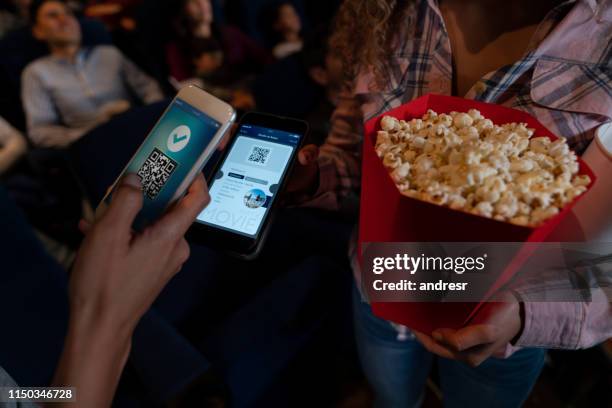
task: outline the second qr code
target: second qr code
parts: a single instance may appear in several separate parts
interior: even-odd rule
[[[252,149],[247,160],[251,163],[262,165],[266,165],[269,158],[271,152],[271,148],[259,146],[252,146]]]
[[[141,178],[143,191],[146,197],[150,199],[155,199],[172,174],[176,169],[178,165],[177,163],[158,149],[154,149],[140,168],[137,173]]]

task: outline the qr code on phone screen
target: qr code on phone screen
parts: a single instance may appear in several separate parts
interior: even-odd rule
[[[138,171],[137,174],[141,178],[143,191],[146,197],[150,199],[155,199],[171,175],[177,167],[177,163],[158,149],[154,149]]]
[[[271,150],[272,149],[264,147],[258,146],[253,146],[251,151],[247,160],[252,163],[263,165],[267,163]]]

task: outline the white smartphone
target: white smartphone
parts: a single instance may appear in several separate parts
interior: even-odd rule
[[[96,211],[96,219],[100,216],[109,203],[117,183],[128,173],[135,173],[141,178],[144,200],[142,209],[136,218],[133,226],[134,230],[141,230],[159,218],[168,207],[181,198],[195,177],[203,168],[234,121],[236,114],[231,106],[208,93],[194,86],[188,86],[180,90],[102,200]]]

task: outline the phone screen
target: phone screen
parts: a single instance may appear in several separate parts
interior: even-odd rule
[[[142,228],[158,218],[166,208],[174,196],[177,190],[221,127],[222,124],[207,115],[179,98],[175,98],[165,113],[152,130],[126,169],[127,173],[135,173],[141,178],[144,197],[143,207],[135,222],[135,228]]]
[[[298,147],[303,136],[295,133],[248,124],[243,124],[239,129],[231,150],[227,155],[213,179],[210,189],[211,202],[198,217],[198,221],[204,224],[249,237],[256,237],[260,230],[279,189],[279,185],[291,162],[291,158]]]

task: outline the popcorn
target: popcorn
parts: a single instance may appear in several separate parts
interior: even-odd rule
[[[509,123],[499,126],[486,118],[477,109],[471,109],[467,112],[438,113],[430,109],[422,118],[416,118],[407,122],[386,115],[382,118],[376,142],[376,151],[402,194],[414,198],[506,222],[524,226],[537,226],[558,213],[562,207],[587,190],[591,180],[587,175],[577,175],[579,168],[576,155],[569,149],[565,139],[552,140],[547,137],[534,137],[534,130],[523,123]]]
[[[568,155],[570,153],[569,148],[567,144],[565,139],[559,139],[553,142],[552,142],[548,149],[548,154],[553,157],[557,158],[558,157],[564,157]]]
[[[454,116],[453,121],[453,125],[458,129],[460,129],[471,126],[473,124],[473,120],[471,116],[465,113],[459,113]]]
[[[481,201],[473,208],[472,212],[473,212],[478,215],[481,215],[487,217],[492,217],[493,207],[491,203],[486,201]]]
[[[391,131],[398,130],[400,126],[400,122],[396,118],[389,116],[385,116],[381,121],[381,128],[385,131]]]
[[[513,160],[510,164],[509,169],[510,171],[524,173],[529,172],[535,168],[536,164],[533,160],[526,158],[528,159],[521,159],[520,158]]]
[[[573,186],[578,187],[583,186],[585,187],[589,185],[591,181],[589,176],[583,175],[579,175],[574,178],[573,183],[572,181]]]
[[[406,162],[395,168],[392,173],[392,177],[396,183],[401,183],[409,176],[411,167],[410,163]]]

